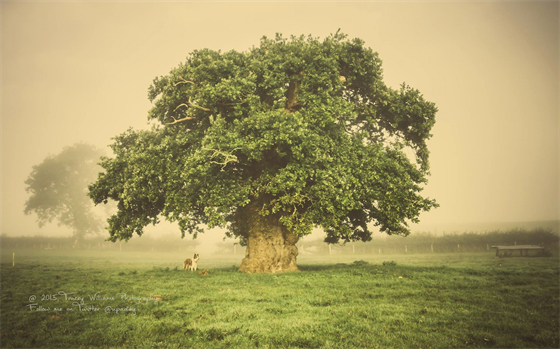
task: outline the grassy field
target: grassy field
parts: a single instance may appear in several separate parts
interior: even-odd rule
[[[236,271],[242,256],[201,257],[199,268],[208,270],[208,275],[182,271],[181,261],[186,257],[179,253],[148,253],[103,251],[10,250],[3,249],[1,258],[1,347],[38,348],[108,347],[139,348],[314,348],[318,347],[333,348],[559,348],[559,257],[511,258],[496,259],[493,252],[478,253],[396,255],[373,255],[299,256],[300,272],[272,275],[248,275]],[[16,252],[16,265],[12,268],[12,252]]]

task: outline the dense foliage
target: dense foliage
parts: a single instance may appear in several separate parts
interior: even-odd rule
[[[245,52],[222,52],[205,49],[192,52],[185,61],[166,76],[155,78],[149,90],[149,98],[154,104],[148,117],[161,123],[149,131],[128,131],[116,137],[112,148],[116,156],[102,161],[105,171],[90,188],[90,195],[97,204],[111,199],[118,202],[118,213],[109,219],[110,240],[129,239],[135,233],[141,235],[145,225],[158,223],[159,217],[178,222],[183,234],[201,232],[200,225],[228,227],[228,234],[246,238],[245,207],[257,207],[260,215],[274,219],[298,236],[308,234],[314,226],[322,227],[328,234],[328,241],[370,240],[369,222],[390,234],[409,234],[407,222],[417,222],[420,212],[436,206],[435,201],[420,196],[429,168],[427,141],[438,110],[433,103],[425,101],[420,92],[405,85],[396,90],[384,85],[380,58],[359,39],[348,40],[345,35],[337,33],[321,40],[312,37],[262,38],[260,45]]]

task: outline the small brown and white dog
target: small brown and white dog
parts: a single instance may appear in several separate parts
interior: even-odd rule
[[[196,271],[197,269],[197,263],[199,259],[199,255],[195,253],[193,257],[193,259],[186,259],[183,264],[183,269],[186,270]]]

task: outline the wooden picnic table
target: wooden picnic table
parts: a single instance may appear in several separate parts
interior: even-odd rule
[[[510,251],[519,250],[520,252],[520,256],[523,256],[525,250],[525,256],[528,256],[529,250],[544,250],[544,246],[532,245],[511,245],[509,246],[490,246],[495,249],[496,249],[496,257],[499,257],[499,254],[500,250],[505,251]]]

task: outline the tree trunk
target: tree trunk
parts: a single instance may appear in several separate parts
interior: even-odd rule
[[[296,264],[296,259],[298,252],[296,245],[299,238],[283,226],[277,219],[270,217],[262,217],[256,209],[247,207],[247,211],[245,216],[247,233],[246,239],[247,245],[245,258],[241,262],[239,271],[250,273],[275,273],[299,270]]]
[[[80,249],[82,246],[83,239],[81,237],[77,236],[75,236],[74,245],[73,243],[73,248],[78,249]]]

